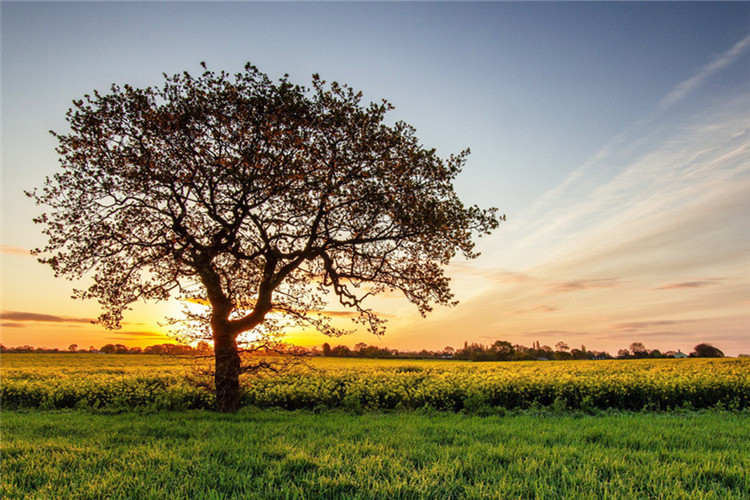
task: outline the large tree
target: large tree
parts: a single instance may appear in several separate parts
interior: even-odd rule
[[[315,74],[310,88],[289,83],[288,76],[274,82],[249,63],[238,75],[205,71],[196,78],[187,73],[166,76],[161,87],[138,88],[113,85],[107,93],[94,92],[74,102],[66,117],[71,130],[57,134],[61,168],[41,189],[27,193],[50,210],[36,219],[49,239],[46,248],[37,249],[41,262],[51,265],[57,276],[91,279],[89,288],[75,291],[76,298],[97,298],[104,310],[98,320],[108,328],[119,328],[125,310],[137,300],[165,300],[172,296],[206,305],[205,327],[214,344],[217,410],[234,411],[239,405],[241,362],[237,338],[246,331],[262,337],[290,320],[311,325],[329,335],[343,334],[323,314],[329,296],[357,313],[357,319],[375,334],[383,333],[383,321],[363,302],[369,296],[398,290],[424,315],[436,304],[452,305],[453,297],[442,268],[459,252],[474,259],[473,237],[491,231],[499,223],[494,211],[464,206],[454,192],[453,181],[466,161],[468,150],[444,159],[419,144],[414,128],[402,122],[386,125],[385,115],[393,107],[385,101],[363,105],[362,95],[347,86],[323,81]]]

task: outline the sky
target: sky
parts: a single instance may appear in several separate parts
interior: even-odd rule
[[[310,332],[290,332],[289,340],[305,345],[365,343],[399,349],[433,349],[502,339],[525,345],[565,343],[613,353],[635,341],[650,349],[691,351],[698,342],[709,342],[733,356],[750,350],[750,3],[382,2],[279,3],[213,2],[4,2],[0,3],[2,128],[2,289],[0,319],[2,344],[67,348],[72,343],[84,347],[115,343],[142,346],[169,341],[159,321],[180,309],[178,303],[138,304],[126,317],[122,330],[108,331],[89,322],[99,314],[98,304],[70,299],[75,283],[56,278],[27,252],[45,242],[32,218],[42,212],[22,192],[38,186],[59,167],[50,130],[66,131],[65,113],[73,100],[113,84],[160,85],[163,73],[200,72],[201,60],[214,70],[240,71],[248,60],[275,79],[288,72],[293,83],[308,84],[313,72],[363,91],[366,100],[388,99],[395,107],[388,118],[413,124],[422,143],[446,156],[470,146],[472,154],[455,187],[464,203],[496,208],[508,218],[491,236],[479,239],[480,258],[470,261],[458,259],[448,267],[459,306],[437,309],[424,320],[405,299],[378,299],[371,305],[388,319],[388,331],[381,339],[363,332],[335,340]]]

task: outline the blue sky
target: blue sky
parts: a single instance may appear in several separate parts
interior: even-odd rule
[[[381,341],[366,337],[351,339],[413,349],[503,338],[522,343],[563,341],[611,350],[637,339],[652,348],[690,350],[697,339],[711,341],[729,353],[750,352],[750,236],[748,232],[748,118],[750,114],[750,3],[451,3],[78,3],[2,2],[2,11],[3,311],[37,311],[70,318],[96,316],[96,305],[68,301],[70,283],[54,281],[49,271],[18,252],[42,244],[42,236],[30,220],[37,211],[21,193],[55,171],[54,141],[47,130],[65,130],[64,114],[73,99],[116,82],[141,86],[159,84],[162,72],[199,71],[199,62],[234,73],[249,60],[274,78],[288,72],[294,82],[307,83],[312,73],[352,85],[371,100],[388,99],[397,107],[391,116],[414,124],[423,143],[446,155],[470,146],[472,155],[456,186],[465,202],[498,207],[509,219],[495,235],[482,241],[483,257],[451,268],[461,305],[419,320],[407,304],[381,304],[395,316],[390,333]],[[60,346],[77,335],[103,339],[111,334],[84,328],[16,321],[3,328],[3,343],[14,345],[31,333],[61,327]],[[159,310],[146,308],[135,315],[146,319]]]

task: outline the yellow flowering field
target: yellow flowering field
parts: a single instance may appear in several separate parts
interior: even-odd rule
[[[278,407],[288,409],[308,409],[343,408],[351,410],[428,409],[453,411],[490,412],[500,409],[533,408],[571,409],[587,411],[596,409],[657,410],[720,408],[740,410],[750,408],[750,360],[734,358],[471,363],[466,361],[426,360],[312,358],[303,366],[279,375],[267,375],[245,380],[244,404],[260,407]],[[103,355],[86,354],[3,354],[0,363],[2,405],[6,408],[96,408],[117,410],[142,407],[158,409],[209,408],[213,405],[209,377],[202,370],[211,361],[148,355]]]

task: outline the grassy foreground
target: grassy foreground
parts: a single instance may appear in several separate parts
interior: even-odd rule
[[[595,416],[570,413],[518,412],[504,416],[481,417],[439,412],[382,412],[355,414],[333,411],[319,413],[245,409],[236,415],[220,415],[202,411],[96,414],[77,411],[3,411],[0,498],[150,499],[276,498],[625,498],[723,498],[750,498],[750,416],[748,412],[608,413]]]

